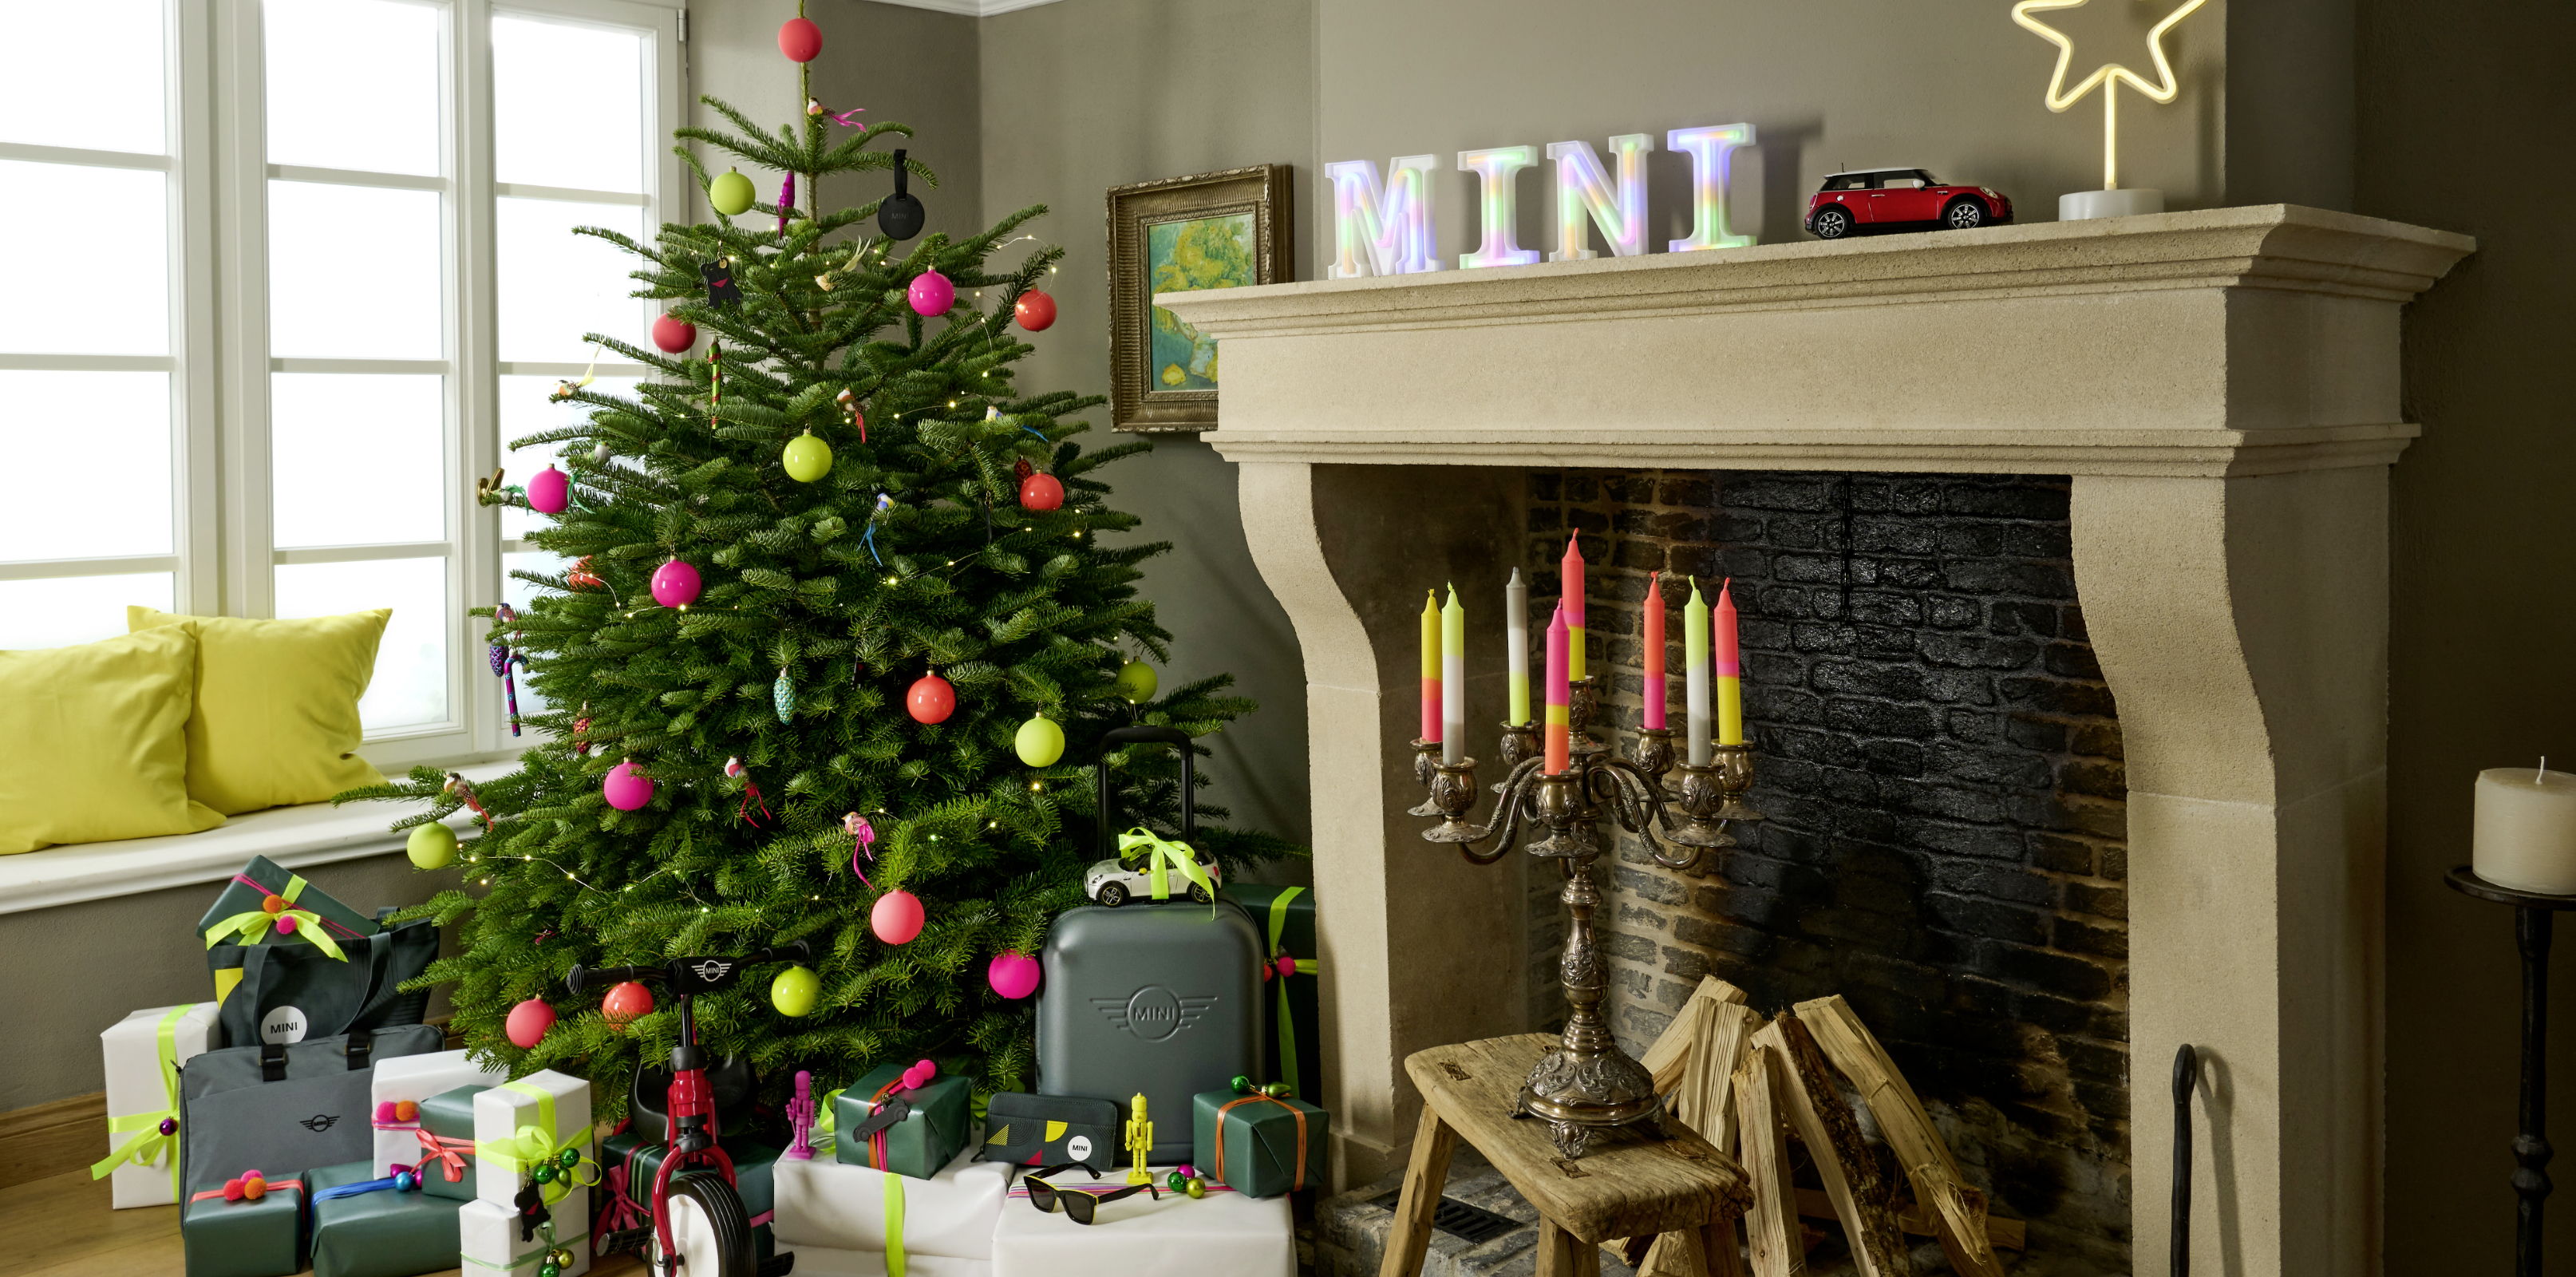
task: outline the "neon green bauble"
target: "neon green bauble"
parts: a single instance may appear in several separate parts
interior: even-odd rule
[[[455,861],[458,849],[458,840],[454,831],[444,824],[433,821],[414,828],[407,838],[407,856],[418,869],[431,870],[447,867]]]
[[[832,450],[826,441],[808,432],[790,441],[783,454],[784,467],[789,476],[798,482],[809,483],[822,479],[830,473],[833,462]]]
[[[802,966],[793,966],[779,973],[773,982],[770,993],[774,1006],[781,1014],[791,1017],[804,1017],[815,1009],[820,993],[820,977],[812,970]]]
[[[1058,761],[1065,751],[1066,741],[1062,728],[1042,716],[1034,716],[1019,727],[1015,737],[1015,750],[1022,763],[1032,767],[1047,767]]]
[[[1158,689],[1158,677],[1150,665],[1140,661],[1128,661],[1121,668],[1116,678],[1115,687],[1117,694],[1133,703],[1140,704],[1151,699]]]
[[[711,206],[720,214],[727,216],[737,215],[749,209],[756,199],[756,194],[751,180],[734,169],[715,178],[708,188],[708,196]]]

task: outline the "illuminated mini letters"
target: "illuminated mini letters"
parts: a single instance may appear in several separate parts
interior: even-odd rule
[[[1434,155],[1393,158],[1382,186],[1376,163],[1364,160],[1329,163],[1323,171],[1334,186],[1337,257],[1327,276],[1335,279],[1437,271],[1444,268],[1437,255],[1431,214],[1432,198],[1431,174],[1438,164]]]
[[[1459,169],[1480,174],[1482,243],[1477,251],[1460,255],[1459,264],[1462,269],[1533,264],[1541,260],[1538,251],[1518,248],[1516,241],[1516,177],[1518,170],[1536,166],[1539,157],[1535,146],[1525,145],[1458,152]]]
[[[1732,150],[1755,142],[1755,128],[1748,123],[1671,130],[1667,137],[1668,149],[1690,155],[1693,178],[1693,232],[1687,239],[1667,241],[1669,251],[1680,252],[1704,249],[1747,247],[1754,242],[1751,236],[1730,233],[1727,204]]]
[[[1615,256],[1636,256],[1645,253],[1647,201],[1646,156],[1655,146],[1648,134],[1627,134],[1608,139],[1619,169],[1615,189],[1589,142],[1561,141],[1549,144],[1546,155],[1557,164],[1557,249],[1548,255],[1551,261],[1588,259],[1598,255],[1587,246],[1586,219],[1599,226]]]

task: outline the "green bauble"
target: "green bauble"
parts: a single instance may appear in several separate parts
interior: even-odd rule
[[[1151,666],[1143,662],[1130,660],[1124,664],[1116,676],[1115,689],[1118,695],[1136,705],[1152,699],[1158,688],[1158,678]]]
[[[558,1266],[550,1262],[539,1266],[537,1277],[560,1277],[562,1269]]]
[[[804,1017],[815,1009],[820,993],[820,977],[812,970],[802,966],[791,966],[776,977],[772,984],[771,995],[774,1007],[782,1014],[791,1017]]]
[[[829,444],[809,431],[790,441],[783,453],[784,468],[791,478],[802,483],[814,482],[829,475],[833,464],[833,454]]]
[[[407,840],[407,856],[416,867],[425,870],[443,869],[455,862],[459,842],[454,831],[442,823],[432,822],[414,827]]]
[[[559,1172],[557,1167],[550,1163],[542,1163],[535,1166],[531,1172],[531,1177],[538,1185],[551,1184],[557,1177]]]
[[[716,177],[708,188],[708,197],[711,205],[720,215],[731,216],[744,212],[755,202],[756,194],[751,180],[730,168],[727,173]]]
[[[1047,767],[1058,761],[1065,751],[1066,739],[1060,726],[1041,716],[1034,716],[1019,727],[1015,739],[1015,750],[1021,761],[1030,767]]]

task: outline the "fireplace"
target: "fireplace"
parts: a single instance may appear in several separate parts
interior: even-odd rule
[[[2023,950],[2089,964],[2111,982],[2095,997],[1994,1022],[2096,1049],[2053,1106],[1977,1080],[1978,1069],[2038,1049],[2000,1031],[1958,1070],[1955,1094],[2030,1118],[2048,1153],[2117,1147],[2121,1028],[2148,1078],[2186,1041],[2210,1061],[2198,1098],[2195,1253],[2208,1271],[2347,1273],[2378,1265],[2388,469],[2417,430],[2401,416],[2396,373],[2400,308],[2474,247],[2464,237],[2313,209],[2266,207],[1171,295],[1162,303],[1226,344],[1227,381],[1215,447],[1238,464],[1246,530],[1265,579],[1297,625],[1307,667],[1325,1029],[1338,1184],[1362,1185],[1401,1165],[1421,1109],[1400,1068],[1415,1049],[1526,1028],[1544,993],[1531,989],[1528,874],[1474,866],[1420,839],[1410,752],[1414,623],[1427,584],[1498,582],[1524,559],[1533,519],[1624,512],[1565,498],[1567,474],[1711,476],[1710,518],[1726,518],[1725,485],[1804,474],[1815,495],[1919,481],[2064,494],[2062,544],[2075,591],[2027,678],[2093,681],[2045,669],[2088,647],[2106,704],[2037,718],[2067,728],[2064,747],[2042,738],[2055,793],[2100,824],[2020,831],[2033,873],[2059,889]],[[2145,1102],[2127,1110],[2131,1250],[2151,1270],[2163,1252],[2172,1108]],[[1834,720],[1772,725],[1757,764],[1787,777],[1824,757],[1900,756],[1901,737]],[[1488,601],[1470,669],[1471,752],[1490,759],[1503,696],[1498,609]],[[1827,789],[1825,801],[1783,808],[1780,836],[1869,812]],[[1977,1036],[1980,1010],[1951,999],[1921,1014],[1916,1034]],[[2092,853],[2088,873],[2039,866],[2038,836],[2069,837]],[[1798,968],[1751,942],[1740,954],[1766,978],[1793,982]],[[1804,909],[1750,930],[1808,938]],[[1635,965],[1651,1010],[1663,954]],[[1945,819],[1910,811],[1891,817],[1901,835]],[[1768,830],[1740,865],[1777,857]],[[1824,876],[1827,890],[1866,883],[1858,872]],[[1827,642],[1842,618],[1803,618]],[[1883,627],[1938,635],[1930,618]],[[2102,889],[2077,908],[2070,886]]]

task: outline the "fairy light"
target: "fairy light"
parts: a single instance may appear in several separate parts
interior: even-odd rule
[[[2011,12],[2012,21],[2056,45],[2059,51],[2044,103],[2052,113],[2062,113],[2098,85],[2104,88],[2104,190],[2118,190],[2116,160],[2116,104],[2118,84],[2125,83],[2157,104],[2170,104],[2178,94],[2178,85],[2161,41],[2168,30],[2202,6],[2207,0],[2186,0],[2148,31],[2147,42],[2160,80],[2154,85],[2119,63],[2103,63],[2071,90],[2062,89],[2072,55],[2072,42],[2066,35],[2028,16],[2033,12],[2079,7],[2088,0],[2018,0]]]

